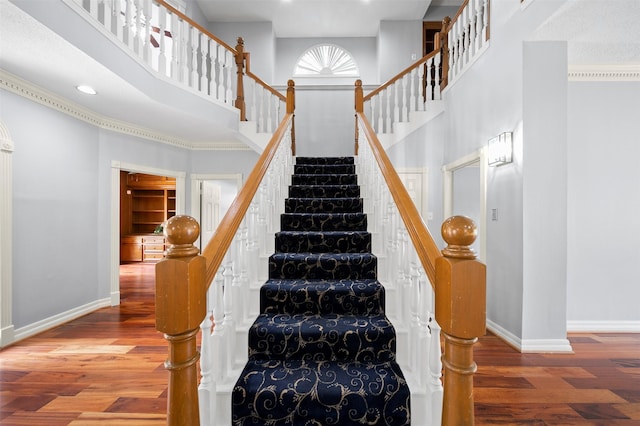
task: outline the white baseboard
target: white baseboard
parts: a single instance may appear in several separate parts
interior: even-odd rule
[[[574,321],[567,321],[567,328],[569,332],[600,332],[605,333],[609,332],[632,333],[640,333],[640,321],[588,321],[576,320]]]
[[[502,339],[508,344],[517,350],[523,353],[530,353],[534,352],[539,353],[551,352],[558,353],[574,353],[568,339],[522,339],[492,321],[487,319],[487,329]]]
[[[104,298],[72,309],[15,330],[15,337],[12,343],[31,337],[37,334],[75,319],[92,312],[98,309],[111,306],[111,302],[110,298]]]
[[[0,330],[0,348],[8,345],[14,342],[15,340],[15,330],[13,325],[10,325]]]

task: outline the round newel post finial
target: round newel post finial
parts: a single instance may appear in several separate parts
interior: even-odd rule
[[[170,246],[166,252],[166,257],[171,258],[193,256],[197,255],[200,251],[193,244],[199,236],[200,232],[200,227],[198,223],[193,217],[185,215],[177,215],[168,220],[164,229],[164,234]]]
[[[448,244],[446,248],[442,250],[443,254],[448,257],[468,259],[476,259],[476,254],[469,246],[473,244],[477,237],[477,228],[473,220],[465,216],[452,216],[444,221],[441,227],[441,233],[444,240]]]

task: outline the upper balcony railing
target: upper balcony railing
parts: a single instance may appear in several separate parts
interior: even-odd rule
[[[453,19],[446,17],[442,22],[441,31],[435,35],[434,50],[405,69],[371,92],[364,96],[365,105],[364,110],[374,130],[378,135],[389,134],[397,134],[401,127],[418,121],[417,117],[424,116],[423,112],[433,109],[434,101],[442,100],[442,91],[463,74],[488,46],[489,34],[489,0],[466,0],[461,6]]]
[[[240,111],[240,121],[253,121],[257,133],[272,133],[284,115],[285,96],[276,91],[249,70],[249,54],[244,51],[244,41],[239,37],[236,47],[232,47],[215,36],[203,27],[163,0],[62,0],[89,14],[94,25],[108,36],[117,39],[120,46],[159,76],[220,103],[237,107]]]

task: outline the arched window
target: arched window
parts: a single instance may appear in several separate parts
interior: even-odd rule
[[[303,53],[297,61],[294,71],[294,76],[301,77],[359,77],[359,72],[358,67],[350,54],[339,46],[328,44],[320,44],[312,47]]]

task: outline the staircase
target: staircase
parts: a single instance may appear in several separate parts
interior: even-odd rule
[[[385,289],[377,280],[377,259],[371,252],[371,236],[367,229],[367,217],[364,213],[353,158],[298,158],[281,221],[281,231],[275,234],[275,253],[269,258],[269,280],[261,287],[259,315],[249,331],[249,358],[234,388],[232,396],[232,422],[236,425],[405,425],[410,424],[410,391],[396,360],[396,332],[385,314]]]

